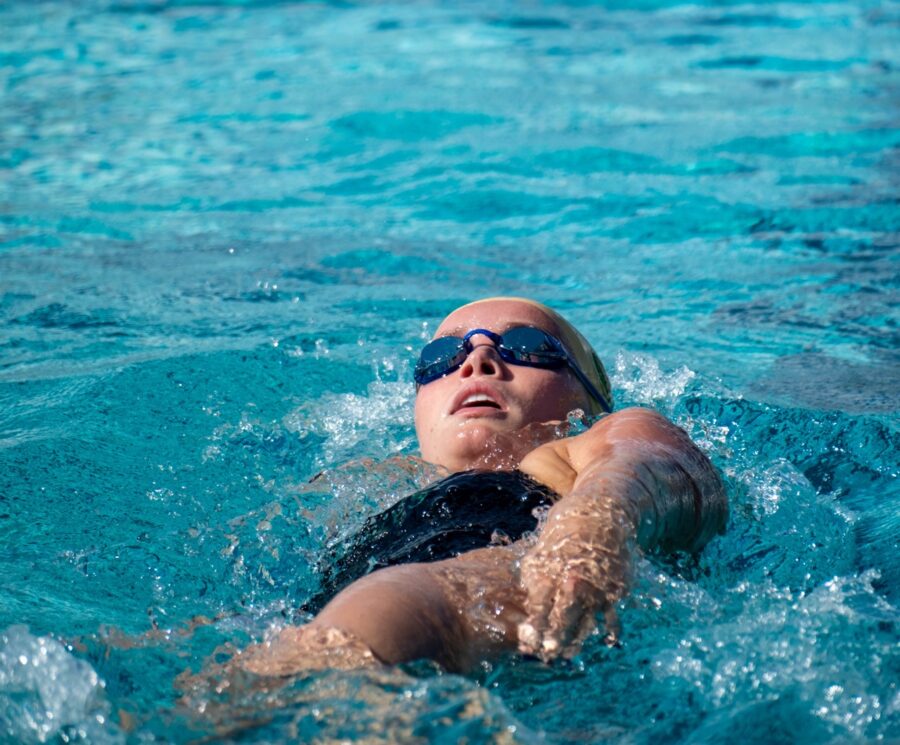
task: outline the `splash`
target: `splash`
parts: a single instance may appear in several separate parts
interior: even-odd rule
[[[219,679],[195,681],[185,700],[194,716],[193,726],[207,730],[214,727],[218,738],[248,742],[356,742],[379,743],[414,742],[489,742],[505,744],[542,741],[510,712],[499,697],[461,676],[436,674],[432,664],[409,665],[412,675],[400,668],[374,668],[348,671],[328,670],[317,674],[267,678],[256,676],[236,676],[224,687]],[[422,674],[414,674],[417,666]]]
[[[784,504],[786,499],[798,500],[801,490],[808,490],[812,488],[807,480],[787,459],[780,459],[761,472],[750,472],[745,474],[751,507],[760,517],[774,515]]]
[[[896,656],[876,631],[877,623],[872,620],[873,611],[887,615],[893,610],[873,592],[871,584],[875,574],[868,572],[856,576],[835,578],[809,592],[796,592],[768,583],[742,583],[732,590],[730,601],[742,606],[742,611],[729,622],[705,628],[697,627],[673,647],[658,652],[650,663],[657,684],[669,687],[675,678],[701,698],[709,709],[730,711],[730,725],[714,716],[703,727],[708,738],[714,741],[736,722],[761,721],[767,707],[778,698],[793,711],[797,721],[775,723],[773,731],[792,732],[797,726],[826,738],[845,737],[861,741],[884,716],[892,703],[870,690],[865,680],[884,678]],[[860,669],[851,674],[842,661],[848,655],[860,661]],[[868,653],[860,657],[861,647],[868,647]]]
[[[628,398],[638,403],[658,405],[662,403],[673,404],[675,400],[685,392],[689,384],[695,377],[695,373],[684,365],[671,373],[664,372],[661,368],[658,360],[648,355],[624,353],[619,352],[616,357],[614,372],[612,376],[613,387],[625,391]]]
[[[35,637],[23,626],[12,626],[0,633],[0,737],[4,742],[33,743],[84,741],[94,743],[123,743],[124,739],[116,726],[109,721],[109,707],[104,694],[105,684],[87,662],[77,659],[59,642],[49,637]]]
[[[321,452],[316,462],[317,467],[324,468],[355,458],[365,456],[382,459],[410,450],[416,441],[412,433],[414,390],[402,370],[398,370],[392,360],[383,360],[374,380],[368,384],[364,394],[348,393],[326,394],[311,402],[306,402],[286,416],[283,421],[284,428],[303,437],[311,435],[324,439]]]

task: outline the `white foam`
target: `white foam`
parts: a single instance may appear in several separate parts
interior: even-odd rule
[[[616,357],[612,382],[614,387],[622,390],[632,399],[639,403],[654,404],[663,401],[671,403],[685,392],[689,383],[695,378],[695,372],[684,366],[667,373],[662,370],[658,360],[648,355],[636,353],[620,353]]]
[[[867,620],[852,607],[862,598],[880,603],[886,612],[892,611],[871,587],[876,574],[870,571],[855,576],[834,578],[808,593],[780,587],[770,582],[741,584],[732,591],[744,601],[743,611],[732,621],[688,634],[674,646],[657,653],[650,664],[655,678],[662,680],[675,678],[683,681],[709,706],[721,709],[752,701],[766,701],[788,689],[818,718],[861,740],[870,725],[883,716],[886,702],[867,690],[867,682],[884,665],[884,649],[871,648],[862,669],[851,671],[842,659],[858,656]]]
[[[47,636],[39,637],[30,634],[25,626],[15,625],[0,633],[0,740],[21,743],[43,743],[57,739],[68,742],[74,739],[94,743],[123,743],[124,738],[115,726],[109,722],[109,705],[105,699],[104,683],[88,663],[75,657],[59,642]]]
[[[757,515],[766,516],[775,514],[781,505],[785,496],[795,498],[798,491],[815,491],[807,478],[791,463],[785,459],[779,459],[762,472],[752,471],[744,474],[747,483],[750,502]]]
[[[358,445],[365,444],[365,455],[380,460],[410,449],[416,441],[412,432],[414,388],[400,372],[400,380],[383,380],[380,376],[370,383],[363,395],[352,393],[325,394],[314,401],[305,403],[284,417],[283,424],[286,429],[301,435],[314,434],[325,439],[316,465],[321,468],[334,465],[360,455],[355,450]],[[386,359],[382,364],[384,372],[395,373],[393,363]]]

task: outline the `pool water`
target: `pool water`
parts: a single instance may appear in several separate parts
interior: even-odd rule
[[[900,739],[900,501],[898,497],[898,112],[900,5],[896,2],[636,2],[354,3],[12,0],[0,11],[0,742],[371,741],[404,742],[858,742]],[[727,479],[732,508],[729,529],[695,560],[639,559],[633,595],[621,607],[623,645],[611,650],[592,637],[574,664],[548,666],[518,658],[495,661],[470,676],[448,675],[425,663],[381,671],[310,673],[272,687],[196,674],[287,621],[319,587],[314,562],[326,546],[430,477],[405,459],[415,453],[410,375],[415,350],[457,304],[496,293],[531,296],[558,308],[592,340],[611,371],[617,405],[647,405],[676,420],[705,449]]]

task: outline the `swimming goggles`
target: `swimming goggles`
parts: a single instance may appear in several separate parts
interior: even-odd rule
[[[604,411],[609,412],[611,408],[605,398],[574,362],[558,339],[541,329],[527,326],[520,326],[509,329],[502,336],[482,328],[471,329],[463,337],[449,336],[434,339],[423,348],[414,371],[415,382],[419,385],[425,385],[458,369],[474,349],[471,338],[478,335],[486,336],[493,343],[500,358],[509,364],[540,368],[553,369],[568,366],[591,396],[598,401]]]

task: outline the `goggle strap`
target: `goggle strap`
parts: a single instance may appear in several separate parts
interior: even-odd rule
[[[567,359],[568,366],[573,372],[588,392],[591,395],[600,403],[601,407],[605,413],[611,413],[611,408],[606,399],[597,389],[594,385],[573,361]]]

